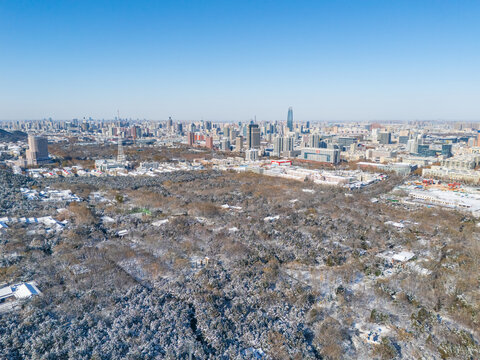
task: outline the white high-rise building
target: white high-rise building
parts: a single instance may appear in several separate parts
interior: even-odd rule
[[[280,136],[276,136],[274,140],[274,149],[273,154],[276,156],[281,156],[281,155],[284,150],[284,138]]]
[[[247,150],[246,151],[246,161],[254,161],[258,160],[258,150],[254,149],[249,149]]]

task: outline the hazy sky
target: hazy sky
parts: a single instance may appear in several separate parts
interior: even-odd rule
[[[165,119],[171,115],[174,119],[247,120],[256,115],[258,120],[286,119],[288,107],[293,105],[295,120],[339,120],[446,119],[480,120],[480,0],[418,0],[286,1],[276,0],[168,1],[74,0],[0,0],[0,119],[44,118],[67,119],[75,117],[113,118],[118,108],[122,117]]]

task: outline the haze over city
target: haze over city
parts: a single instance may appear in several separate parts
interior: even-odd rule
[[[0,119],[9,120],[52,118],[62,120],[87,117],[110,119],[119,111],[124,118],[163,120],[171,116],[180,120],[238,121],[251,119],[256,115],[259,120],[284,120],[287,106],[295,106],[297,119],[303,121],[378,120],[479,120],[480,48],[474,45],[480,36],[480,4],[476,1],[250,1],[236,2],[211,1],[1,1],[0,6]]]

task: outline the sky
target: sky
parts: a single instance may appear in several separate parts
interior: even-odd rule
[[[286,120],[288,106],[293,106],[295,121],[480,120],[480,0],[333,0],[325,1],[241,0],[206,1],[166,0],[151,1],[95,0],[0,0],[0,119],[6,120],[51,118],[64,119],[89,117],[111,119],[119,112],[121,117],[160,120],[172,117],[176,120],[246,121],[256,116],[257,120]]]

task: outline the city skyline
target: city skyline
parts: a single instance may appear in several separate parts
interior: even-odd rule
[[[333,120],[329,119],[319,120],[311,119],[307,118],[303,119],[298,119],[294,118],[293,124],[301,124],[305,123],[318,124],[344,124],[348,123],[369,124],[397,124],[420,123],[479,123],[480,119],[469,120],[463,119],[444,119],[440,118],[436,119],[375,119],[355,120],[345,119]],[[48,117],[30,118],[8,119],[0,119],[0,123],[19,122],[39,122],[43,121],[64,122],[70,122],[74,120],[81,122],[116,122],[120,121],[137,122],[165,122],[174,117],[159,118],[117,117],[112,116],[103,118],[74,116],[69,118],[56,118]],[[257,124],[266,123],[288,123],[288,118],[283,117],[268,119],[258,119],[254,117],[231,120],[227,120],[223,119],[217,120],[205,118],[187,119],[174,118],[175,122],[186,124],[190,123],[213,122],[220,124],[253,123]]]
[[[237,121],[257,117],[268,121],[284,119],[285,108],[292,104],[298,120],[330,121],[447,120],[474,121],[480,119],[476,96],[480,92],[479,49],[475,46],[480,30],[477,24],[480,7],[478,2],[417,1],[391,2],[378,1],[296,2],[291,1],[226,3],[222,2],[122,1],[112,5],[105,1],[67,3],[22,1],[0,3],[0,80],[0,119],[10,120],[52,118],[67,119],[84,117],[110,118],[118,108],[125,118],[167,119],[171,114],[178,119],[208,119],[214,121]]]

